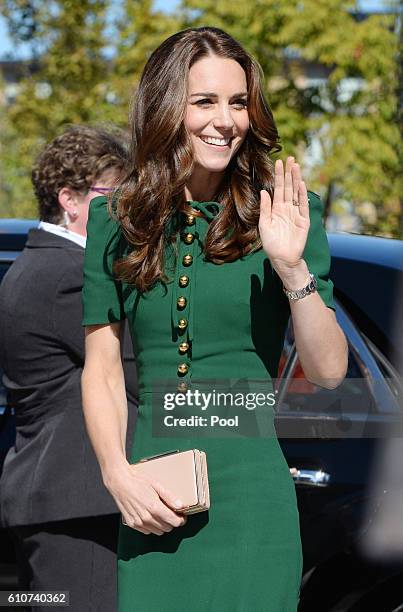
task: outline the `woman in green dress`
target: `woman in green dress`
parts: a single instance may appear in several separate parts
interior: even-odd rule
[[[86,362],[82,381],[84,410],[88,431],[100,464],[104,483],[114,498],[127,526],[122,525],[119,539],[118,592],[120,612],[243,611],[296,612],[302,565],[298,516],[294,486],[272,426],[272,409],[265,407],[262,426],[249,407],[250,425],[231,434],[211,428],[207,434],[199,428],[165,428],[152,395],[157,386],[174,383],[176,391],[185,395],[199,384],[210,390],[216,383],[228,390],[236,388],[272,391],[288,318],[291,313],[300,360],[308,380],[331,389],[339,384],[346,373],[346,340],[335,319],[331,282],[328,277],[330,259],[318,195],[308,192],[294,157],[273,164],[269,154],[280,150],[278,133],[262,89],[260,67],[233,38],[219,29],[206,27],[182,31],[168,38],[148,59],[135,97],[132,122],[133,158],[128,175],[112,203],[101,197],[91,201],[85,264],[83,301],[86,332]],[[182,501],[156,481],[140,477],[132,464],[141,458],[173,449],[187,450],[194,447],[207,452],[211,502],[210,510],[186,517],[180,512]],[[119,342],[121,321],[127,316],[137,359],[140,390],[139,416],[130,462],[125,457],[124,445],[127,415]],[[201,415],[200,407],[188,404],[187,415]]]

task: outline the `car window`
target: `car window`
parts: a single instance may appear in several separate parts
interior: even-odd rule
[[[376,412],[376,407],[368,380],[365,364],[350,343],[349,345],[347,377],[337,389],[328,389],[315,385],[307,380],[302,369],[298,356],[295,352],[293,362],[288,374],[284,392],[282,396],[282,400],[277,407],[278,413],[299,413],[339,417],[345,414],[367,414]]]
[[[367,345],[371,353],[384,377],[389,387],[393,394],[400,403],[403,409],[402,399],[403,395],[403,383],[402,378],[388,359],[368,337],[363,335]]]
[[[292,323],[292,319],[290,317],[287,327],[284,339],[283,347],[279,362],[277,378],[280,379],[284,372],[284,368],[293,350],[294,344],[294,336]]]

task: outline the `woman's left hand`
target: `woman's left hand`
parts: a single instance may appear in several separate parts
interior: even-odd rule
[[[282,278],[286,278],[293,269],[300,267],[310,225],[307,189],[301,178],[300,168],[293,158],[288,156],[284,175],[282,160],[277,160],[275,164],[275,181],[273,203],[267,190],[261,190],[261,203],[259,225],[259,231],[263,247],[274,268]]]

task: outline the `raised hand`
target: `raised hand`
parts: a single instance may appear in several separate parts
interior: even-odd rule
[[[261,190],[261,203],[259,225],[259,231],[263,247],[273,266],[284,280],[292,273],[293,268],[301,267],[302,257],[306,242],[310,223],[309,216],[309,205],[307,191],[305,184],[302,180],[299,164],[295,163],[294,157],[288,157],[286,163],[285,174],[282,160],[277,160],[275,166],[275,183],[273,201],[266,190]]]

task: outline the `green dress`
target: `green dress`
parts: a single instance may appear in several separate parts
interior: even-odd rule
[[[188,516],[187,524],[161,536],[143,534],[122,525],[120,532],[118,550],[118,590],[119,612],[210,612],[295,612],[298,602],[302,563],[298,513],[294,485],[276,436],[268,424],[230,435],[220,432],[210,435],[200,428],[169,430],[165,438],[155,429],[153,391],[166,380],[193,388],[194,381],[240,381],[258,380],[271,389],[271,381],[276,375],[290,310],[279,279],[262,249],[233,262],[219,265],[206,261],[203,256],[203,243],[209,224],[220,211],[220,205],[214,202],[190,202],[191,206],[203,213],[203,217],[182,217],[176,247],[167,247],[166,270],[173,282],[159,283],[144,295],[113,279],[111,268],[114,259],[127,251],[117,223],[108,216],[105,197],[98,197],[91,201],[85,261],[83,299],[85,326],[128,319],[138,366],[140,405],[131,461],[173,449],[199,448],[207,453],[211,502],[210,511]],[[310,191],[310,227],[304,258],[317,279],[320,296],[328,307],[333,308],[331,282],[328,277],[330,258],[326,235],[321,222],[322,207],[318,196]],[[180,345],[186,341],[192,349],[181,354]],[[178,329],[178,319],[186,320],[184,329]]]

